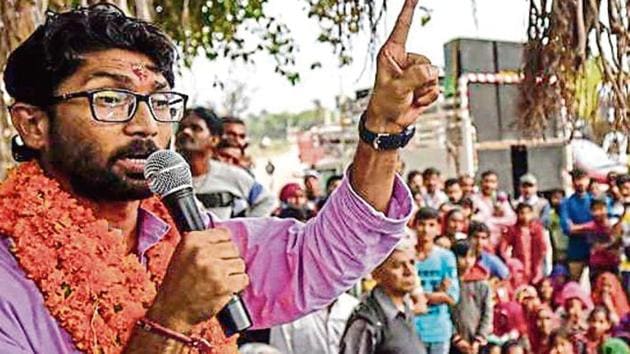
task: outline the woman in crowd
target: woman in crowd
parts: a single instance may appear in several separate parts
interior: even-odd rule
[[[589,295],[577,282],[570,282],[564,286],[562,293],[562,306],[558,311],[562,330],[565,330],[574,347],[576,353],[583,353],[584,347],[584,342],[583,338],[588,327],[586,322],[589,311],[593,306]]]
[[[607,272],[600,274],[596,280],[594,288],[592,292],[593,301],[595,305],[605,306],[610,313],[610,317],[614,324],[618,323],[621,317],[627,314],[630,310],[628,303],[627,297],[621,286],[619,279],[612,273]]]

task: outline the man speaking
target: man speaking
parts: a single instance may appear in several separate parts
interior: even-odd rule
[[[317,217],[305,224],[292,220],[253,218],[217,223],[218,228],[179,234],[161,201],[151,194],[142,172],[148,155],[168,146],[174,125],[184,116],[187,95],[173,91],[175,46],[156,26],[128,17],[112,5],[101,5],[53,15],[9,56],[4,75],[5,86],[13,101],[10,110],[12,121],[21,138],[14,141],[14,155],[22,162],[0,186],[0,353],[178,353],[194,351],[221,353],[236,353],[236,337],[226,338],[215,317],[235,293],[240,293],[250,312],[255,329],[288,322],[323,307],[379,264],[399,241],[411,209],[411,196],[394,172],[400,148],[410,140],[417,117],[438,96],[437,71],[425,57],[405,52],[405,42],[417,0],[407,0],[390,36],[380,52],[373,95],[359,126],[361,141],[344,181]]]

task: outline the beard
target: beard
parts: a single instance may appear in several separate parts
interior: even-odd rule
[[[79,195],[97,201],[129,201],[145,199],[151,196],[152,194],[143,176],[129,175],[122,173],[116,173],[113,168],[114,164],[119,160],[127,158],[146,158],[152,153],[160,149],[150,140],[134,140],[114,151],[107,159],[104,166],[99,165],[98,161],[102,161],[102,150],[97,142],[93,142],[86,139],[67,139],[65,135],[55,129],[56,124],[52,124],[51,131],[51,149],[49,155],[50,163],[59,171],[68,177],[72,190]]]

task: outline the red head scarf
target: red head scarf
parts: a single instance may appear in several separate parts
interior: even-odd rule
[[[612,299],[618,316],[622,317],[627,314],[630,310],[626,296],[618,279],[613,273],[605,272],[597,277],[592,296],[593,298],[593,302],[597,305],[602,305],[603,301],[602,297],[604,284],[606,281],[612,285]]]

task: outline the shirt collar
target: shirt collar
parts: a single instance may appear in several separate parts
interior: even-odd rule
[[[138,245],[137,252],[140,257],[143,258],[146,251],[161,241],[170,230],[171,226],[166,222],[146,209],[140,208],[138,212]]]
[[[405,301],[405,311],[399,310],[394,304],[391,299],[384,291],[380,286],[374,287],[374,296],[376,300],[379,304],[385,315],[389,321],[393,320],[401,314],[405,320],[410,314],[410,309],[407,303]]]

